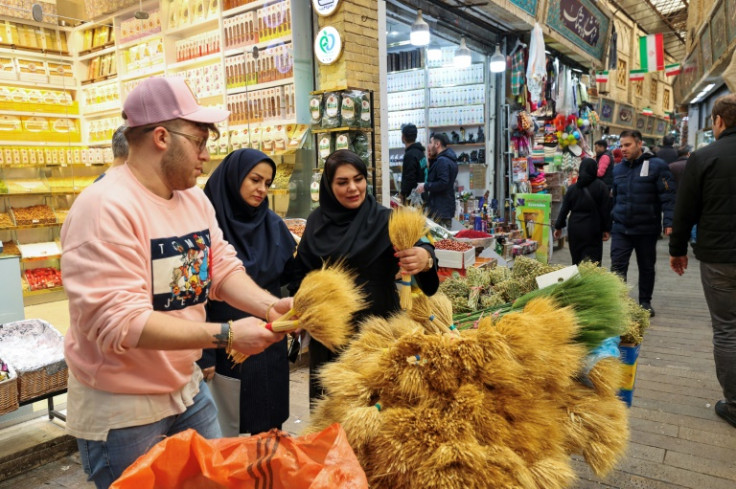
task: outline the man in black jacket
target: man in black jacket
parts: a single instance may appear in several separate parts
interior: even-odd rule
[[[426,180],[427,161],[424,153],[425,149],[422,144],[416,141],[418,132],[417,127],[413,124],[407,124],[402,127],[402,142],[405,146],[406,150],[403,158],[401,188],[400,195],[404,204],[413,190],[420,183],[424,183]]]
[[[663,145],[656,153],[657,158],[664,160],[668,165],[678,159],[678,152],[673,146],[674,142],[674,138],[671,136],[664,136],[663,141]]]
[[[621,132],[620,143],[624,160],[614,168],[612,227],[611,260],[611,270],[626,279],[631,254],[635,249],[639,274],[639,303],[654,316],[651,303],[655,279],[656,245],[662,230],[662,215],[664,214],[664,235],[670,235],[675,199],[675,187],[673,177],[666,163],[651,153],[642,151],[642,134],[634,129]]]
[[[428,196],[426,200],[429,214],[435,221],[450,230],[452,218],[455,213],[455,196],[454,185],[458,173],[457,156],[451,148],[447,148],[449,140],[445,133],[433,133],[428,144],[428,152],[430,164],[427,178],[427,182],[418,186],[418,192],[427,192]]]
[[[679,275],[683,274],[688,264],[687,249],[691,229],[697,222],[698,234],[694,249],[695,256],[700,262],[700,272],[705,298],[711,315],[716,373],[725,398],[714,405],[716,413],[736,428],[736,219],[736,199],[733,194],[736,181],[736,95],[732,94],[717,98],[712,109],[712,126],[716,141],[692,154],[688,160],[678,193],[674,219],[674,224],[669,246],[671,268]]]

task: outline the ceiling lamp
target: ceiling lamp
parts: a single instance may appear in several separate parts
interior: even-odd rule
[[[466,45],[465,38],[462,36],[460,45],[455,52],[454,61],[454,66],[458,68],[466,68],[470,66],[472,61],[470,49]]]
[[[417,46],[427,46],[430,42],[430,33],[429,26],[426,21],[423,20],[421,8],[418,12],[417,17],[411,28],[410,40],[412,45]]]
[[[506,69],[506,58],[500,51],[499,45],[497,45],[495,52],[492,56],[490,60],[490,69],[492,73],[503,73]]]

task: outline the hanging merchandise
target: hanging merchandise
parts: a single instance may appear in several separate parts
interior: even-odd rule
[[[557,103],[556,108],[557,112],[566,116],[575,112],[575,109],[573,95],[573,88],[571,71],[567,66],[562,66],[559,71]]]
[[[519,49],[512,55],[511,66],[511,91],[512,95],[516,96],[520,95],[522,88],[524,85],[524,59],[525,53],[524,49]]]
[[[324,111],[321,122],[322,128],[335,128],[340,127],[341,118],[340,114],[341,102],[341,96],[340,92],[326,92],[324,95]]]
[[[529,51],[529,57],[526,76],[528,89],[531,95],[531,101],[537,105],[542,99],[542,93],[546,72],[545,47],[542,29],[538,23],[535,23],[531,36]]]

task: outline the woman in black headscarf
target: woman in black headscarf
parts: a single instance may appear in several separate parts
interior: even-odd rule
[[[310,271],[321,268],[324,262],[345,261],[347,266],[357,274],[357,285],[362,286],[370,305],[353,318],[354,326],[369,315],[387,317],[401,309],[395,281],[400,268],[414,276],[419,287],[428,295],[434,294],[439,286],[434,248],[431,244],[421,241],[413,248],[398,253],[394,249],[388,236],[388,222],[391,211],[378,203],[373,196],[367,192],[367,168],[361,159],[353,152],[339,149],[327,158],[320,184],[319,198],[320,206],[310,214],[296,255],[295,280],[289,287],[295,293],[304,276]],[[310,401],[322,395],[322,388],[314,374],[319,367],[334,359],[335,355],[313,338],[309,344],[310,358]]]
[[[557,240],[561,237],[561,228],[568,226],[568,238],[573,264],[577,264],[586,259],[600,264],[602,260],[602,242],[609,239],[611,226],[610,205],[609,191],[603,181],[597,178],[597,164],[595,160],[590,158],[585,158],[581,163],[577,182],[567,189],[559,215],[556,221],[554,235]],[[568,214],[571,214],[567,223]]]
[[[214,207],[218,223],[226,240],[234,247],[248,274],[258,285],[279,298],[281,287],[293,279],[295,241],[281,218],[269,209],[267,193],[276,172],[276,165],[268,156],[256,149],[235,150],[226,157],[209,178],[204,190]],[[206,350],[199,363],[209,377],[208,367],[216,366],[211,390],[218,406],[218,416],[224,436],[238,436],[241,432],[254,434],[280,427],[289,415],[289,373],[286,338],[259,354],[250,357],[240,365],[233,364],[222,349]],[[222,302],[210,300],[206,307],[208,322],[225,322],[245,317],[245,313]]]

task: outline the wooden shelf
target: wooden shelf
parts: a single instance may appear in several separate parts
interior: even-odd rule
[[[108,75],[107,76],[94,79],[90,79],[82,81],[81,84],[85,88],[90,85],[102,84],[104,82],[112,82],[117,78],[118,74]]]
[[[87,61],[106,54],[114,53],[116,49],[114,41],[105,45],[88,50],[79,53],[78,61],[82,62]]]
[[[43,295],[61,292],[65,291],[63,286],[58,287],[42,289],[33,291],[29,290],[23,290],[23,297],[30,297]]]
[[[214,16],[198,22],[174,28],[163,30],[164,35],[168,37],[173,37],[179,35],[182,37],[187,34],[194,33],[205,32],[209,30],[213,30],[217,28],[219,24],[219,16]]]
[[[368,92],[370,91],[369,89],[350,86],[344,86],[328,89],[319,90],[310,92],[310,94],[315,95],[327,93],[332,92],[352,90]]]
[[[58,222],[56,223],[44,224],[22,225],[18,226],[4,227],[0,228],[0,231],[16,230],[35,229],[39,228],[58,227],[62,226],[64,222]]]
[[[371,133],[373,132],[372,128],[343,127],[337,128],[320,128],[311,130],[313,134],[317,134],[339,132],[362,132]]]
[[[7,54],[15,56],[19,56],[28,57],[41,60],[50,60],[48,59],[59,60],[71,63],[74,59],[67,53],[60,53],[56,51],[50,51],[42,49],[37,49],[6,44],[0,44],[0,54]]]
[[[252,92],[257,90],[261,90],[275,87],[288,85],[294,83],[294,77],[289,77],[289,78],[251,85],[229,89],[227,89],[227,95],[234,95],[247,92]]]

